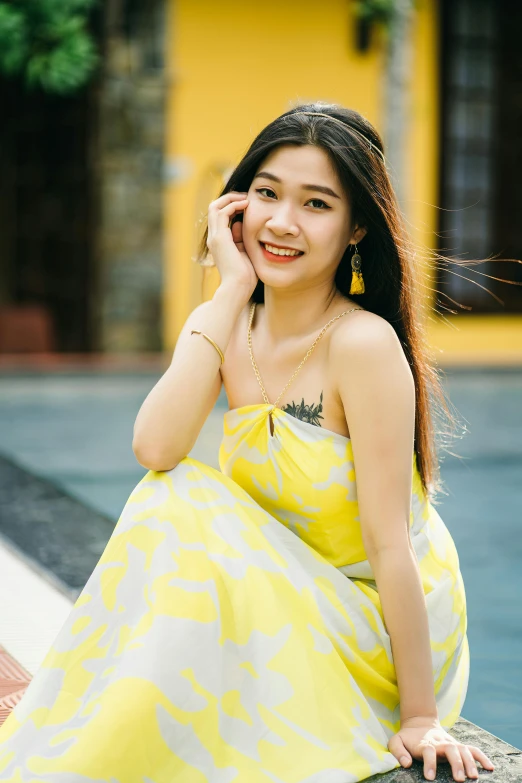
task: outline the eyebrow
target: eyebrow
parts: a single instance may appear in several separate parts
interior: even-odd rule
[[[340,199],[340,196],[328,187],[314,184],[305,184],[300,187],[305,190],[313,191],[317,191],[333,197],[339,199]],[[262,177],[273,181],[279,183],[283,181],[275,175],[267,171],[260,171],[254,178],[254,179]]]

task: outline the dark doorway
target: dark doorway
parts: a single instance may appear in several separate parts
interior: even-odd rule
[[[495,164],[496,174],[496,187],[494,221],[494,230],[497,247],[503,257],[522,259],[522,189],[520,184],[522,179],[522,49],[520,38],[522,27],[522,6],[519,0],[504,0],[500,3],[499,20],[499,36],[500,42],[498,62],[499,75],[497,96],[498,102],[496,133],[498,140]],[[497,276],[518,281],[521,285],[513,286],[497,283],[496,293],[505,301],[507,311],[522,313],[522,264],[498,263],[495,268]]]
[[[94,170],[91,154],[95,116],[93,88],[86,88],[74,97],[63,98],[27,90],[20,82],[0,80],[0,104],[3,108],[0,127],[0,305],[37,305],[49,314],[54,334],[54,349],[61,352],[82,352],[91,350],[96,342],[91,319],[94,290],[95,191],[93,182]]]
[[[522,134],[522,50],[518,38],[522,23],[522,7],[514,0],[442,0],[441,5],[441,189],[440,196],[439,251],[466,260],[478,259],[496,255],[500,257],[522,259],[522,195],[519,184],[522,174],[522,151],[519,144]],[[489,275],[522,283],[522,264],[495,261],[463,268],[453,264],[440,272],[436,288],[475,313],[522,313],[522,286],[503,283],[484,276]],[[440,295],[438,308],[444,312],[453,305]]]

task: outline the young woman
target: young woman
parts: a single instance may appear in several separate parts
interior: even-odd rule
[[[205,241],[222,280],[213,298],[192,311],[180,335],[171,365],[145,400],[135,423],[133,447],[138,459],[149,471],[129,498],[106,549],[25,696],[0,731],[0,781],[228,782],[353,783],[420,759],[427,780],[435,778],[438,762],[449,762],[454,780],[478,777],[477,762],[490,771],[494,765],[479,748],[459,743],[447,731],[457,720],[465,698],[469,671],[465,594],[454,543],[434,506],[437,470],[430,405],[441,388],[423,353],[411,253],[388,176],[380,136],[360,114],[336,105],[308,104],[285,112],[260,133],[209,210]],[[187,457],[224,383],[229,403],[217,470]]]

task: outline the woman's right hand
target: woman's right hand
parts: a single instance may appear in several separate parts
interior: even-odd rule
[[[248,204],[247,194],[231,191],[211,202],[208,209],[208,229],[207,246],[211,253],[220,275],[222,285],[232,284],[245,291],[245,296],[249,299],[257,284],[258,279],[251,261],[245,250],[242,233],[243,226],[241,221],[236,221],[230,228],[230,220],[239,212],[247,208]]]

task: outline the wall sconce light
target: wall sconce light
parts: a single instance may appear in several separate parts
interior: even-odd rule
[[[351,0],[350,4],[352,9],[354,20],[355,44],[356,50],[362,53],[366,52],[370,49],[372,41],[372,32],[376,24],[388,28],[397,12],[397,7],[401,3],[397,0]],[[413,6],[417,0],[408,0]]]
[[[371,38],[372,24],[370,20],[364,17],[358,17],[355,21],[355,43],[357,52],[366,53],[370,49],[371,43]]]

